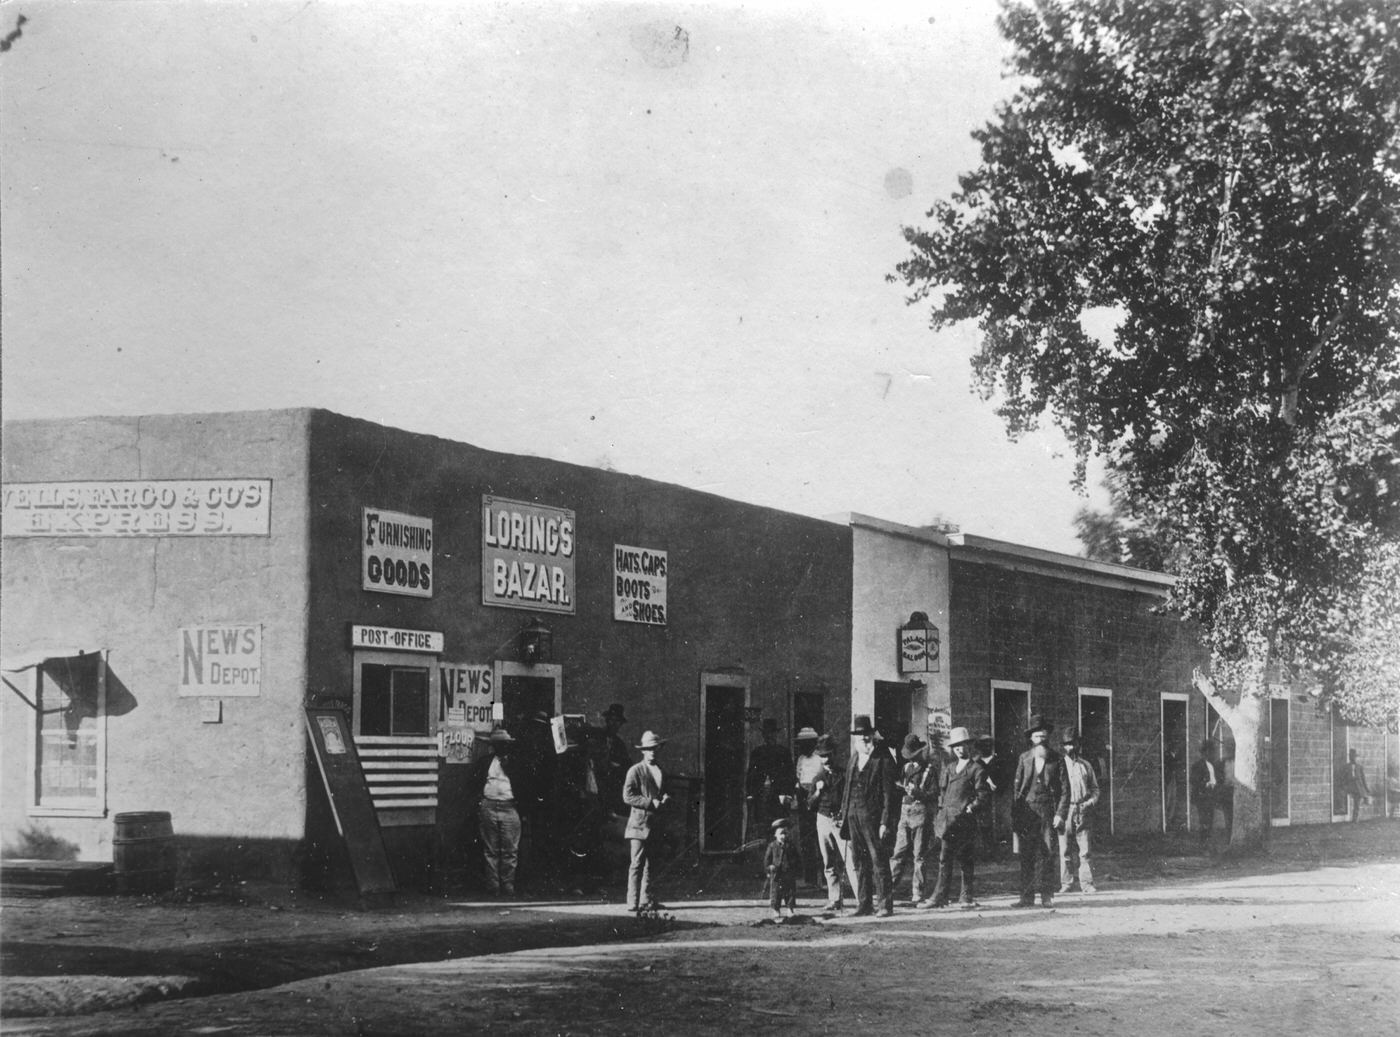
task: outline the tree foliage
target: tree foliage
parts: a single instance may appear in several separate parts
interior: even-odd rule
[[[1104,484],[1111,502],[1106,512],[1081,506],[1073,519],[1077,536],[1083,546],[1084,556],[1093,560],[1116,563],[1159,572],[1174,572],[1176,568],[1176,533],[1164,517],[1152,515],[1136,515],[1125,490],[1123,476],[1110,470]]]
[[[1015,436],[1048,416],[1070,436],[1082,463],[1097,450],[1120,479],[1128,518],[1168,523],[1176,540],[1174,607],[1201,624],[1217,674],[1258,695],[1271,661],[1308,661],[1335,685],[1369,615],[1355,589],[1384,579],[1377,548],[1400,538],[1400,207],[1400,5],[1380,0],[1202,0],[1040,0],[1005,4],[1000,26],[1012,45],[1016,92],[979,133],[981,164],[927,214],[930,226],[904,229],[911,252],[893,277],[909,286],[909,302],[930,304],[933,328],[976,319],[982,334],[974,375]],[[1110,337],[1087,332],[1106,313],[1117,323]]]

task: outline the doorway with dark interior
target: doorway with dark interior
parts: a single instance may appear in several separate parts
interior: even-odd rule
[[[743,849],[745,841],[745,800],[744,783],[747,767],[747,750],[745,708],[748,704],[749,690],[747,679],[724,674],[703,674],[701,686],[703,786],[700,813],[700,850],[705,853],[736,853]]]

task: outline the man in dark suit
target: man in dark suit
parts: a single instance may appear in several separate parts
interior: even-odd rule
[[[841,813],[842,821],[841,836],[848,841],[855,862],[857,877],[857,916],[876,914],[885,918],[893,914],[893,889],[890,879],[890,858],[887,840],[897,821],[899,805],[895,764],[888,752],[875,750],[877,733],[868,715],[857,715],[850,733],[858,738],[857,746],[848,767]],[[873,899],[880,901],[879,911],[875,910]]]
[[[1233,800],[1233,790],[1228,783],[1223,762],[1216,753],[1215,743],[1208,739],[1200,745],[1198,758],[1191,766],[1189,778],[1191,789],[1191,796],[1199,815],[1199,840],[1203,850],[1208,847],[1216,810],[1220,811],[1223,830],[1228,842],[1232,828]]]
[[[938,876],[933,895],[918,904],[921,909],[947,907],[953,862],[958,861],[961,881],[960,908],[973,909],[977,907],[974,894],[974,865],[979,815],[985,808],[992,791],[982,764],[972,753],[973,738],[966,727],[954,727],[947,738],[955,760],[943,766],[939,779],[938,810],[934,820],[934,833],[941,841]]]
[[[1013,824],[1019,840],[1021,887],[1021,899],[1013,906],[1032,907],[1038,891],[1042,907],[1052,907],[1057,878],[1058,838],[1055,819],[1062,792],[1062,771],[1059,758],[1047,744],[1053,724],[1038,715],[1033,715],[1026,733],[1033,744],[1019,759],[1013,782]]]

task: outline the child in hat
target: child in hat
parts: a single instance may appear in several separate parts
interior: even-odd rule
[[[796,845],[792,840],[788,818],[782,818],[772,822],[773,834],[765,855],[765,867],[769,890],[769,898],[773,920],[779,923],[782,919],[782,906],[787,905],[790,915],[796,915],[796,885],[801,866],[800,854]]]

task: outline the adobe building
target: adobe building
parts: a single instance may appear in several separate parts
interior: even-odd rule
[[[1083,727],[1109,780],[1115,831],[1161,831],[1183,816],[1172,747],[1186,753],[1213,721],[1189,679],[1201,652],[1187,627],[1155,611],[1169,584],[1164,576],[962,535],[946,536],[854,514],[831,520],[809,518],[619,473],[486,450],[311,409],[238,413],[14,422],[5,425],[0,736],[0,836],[11,856],[42,843],[89,860],[111,860],[118,813],[168,811],[184,881],[235,876],[315,883],[344,882],[344,815],[326,794],[335,737],[319,724],[343,724],[368,790],[368,811],[399,886],[442,887],[460,871],[467,833],[461,777],[483,734],[501,722],[520,737],[552,737],[536,716],[595,724],[611,702],[624,705],[629,745],[649,728],[669,738],[665,761],[682,803],[677,854],[731,854],[762,833],[748,832],[742,779],[761,719],[776,718],[785,740],[804,725],[845,738],[852,714],[872,714],[887,738],[959,724],[993,732],[1009,753],[1019,751],[1025,715],[1038,711]],[[1361,747],[1369,775],[1397,766],[1383,739],[1335,725],[1293,696],[1284,709],[1286,821],[1328,820],[1337,746]]]

